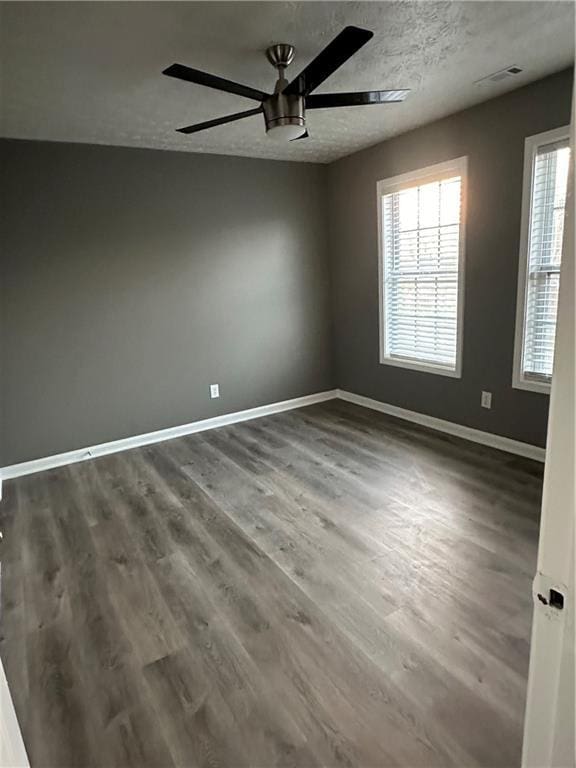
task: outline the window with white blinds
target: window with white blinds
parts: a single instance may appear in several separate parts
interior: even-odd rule
[[[453,376],[460,376],[463,243],[462,200],[467,158],[462,158],[379,183],[381,282],[381,363],[426,370]]]
[[[520,258],[517,327],[514,386],[545,391],[549,388],[553,367],[558,295],[570,150],[566,128],[527,139],[526,145],[524,202],[522,244]]]

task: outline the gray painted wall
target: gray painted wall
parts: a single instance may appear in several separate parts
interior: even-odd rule
[[[4,393],[2,419],[3,465],[18,462],[331,388],[332,384],[326,228],[325,168],[313,165],[119,148],[3,140],[0,144],[2,279],[2,376]],[[209,383],[220,383],[221,399],[209,400]]]
[[[332,269],[336,379],[339,387],[394,405],[538,445],[545,445],[548,405],[548,395],[512,389],[512,371],[520,227],[524,137],[570,123],[572,71],[565,71],[493,100],[385,142],[332,164],[328,170],[330,238],[329,243]],[[466,233],[466,273],[462,379],[456,379],[379,364],[378,265],[376,181],[464,155],[468,156],[468,213]],[[493,392],[493,410],[480,408],[481,389]]]
[[[1,349],[1,466],[327,389],[335,386],[420,412],[539,445],[545,443],[548,397],[511,388],[524,137],[568,123],[572,73],[567,71],[351,156],[328,167],[160,151],[6,140],[0,141]],[[462,155],[469,157],[463,376],[460,380],[378,364],[378,264],[376,201],[376,181]],[[480,390],[493,391],[493,410],[480,409]],[[215,381],[221,385],[221,399],[210,401],[207,386]]]

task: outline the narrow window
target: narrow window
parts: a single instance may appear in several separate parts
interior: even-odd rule
[[[457,377],[461,376],[461,348],[463,297],[464,230],[463,201],[466,172],[466,158],[459,159],[379,182],[378,195],[380,230],[380,251],[381,363]]]
[[[525,146],[525,160],[522,222],[513,383],[514,387],[545,392],[549,391],[553,369],[557,308],[568,173],[570,155],[568,129],[561,129],[527,138]]]

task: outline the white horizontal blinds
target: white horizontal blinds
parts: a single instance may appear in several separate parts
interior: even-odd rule
[[[526,378],[547,380],[552,376],[562,242],[569,161],[568,140],[540,147],[534,159],[533,167],[529,240],[523,356],[523,373]]]
[[[385,356],[432,364],[452,369],[456,368],[457,341],[461,176],[453,176],[383,195],[384,270],[385,308]]]

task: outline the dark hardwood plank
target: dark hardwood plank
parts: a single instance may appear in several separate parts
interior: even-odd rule
[[[442,435],[338,400],[79,464],[5,483],[0,522],[5,535],[0,649],[33,768],[213,766],[253,768],[335,766],[374,768],[389,766],[519,766],[531,618],[531,581],[535,565],[542,472],[534,463]]]

